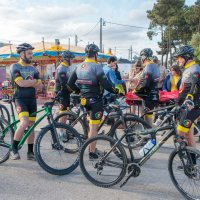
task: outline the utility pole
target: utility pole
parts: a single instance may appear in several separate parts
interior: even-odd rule
[[[131,44],[130,51],[130,60],[132,63],[132,57],[133,49],[132,51],[132,46]]]
[[[70,38],[68,38],[68,50],[70,50]]]
[[[130,49],[128,49],[128,60],[130,60]]]
[[[45,50],[45,46],[44,41],[44,37],[42,37],[43,50],[44,52]]]
[[[78,42],[78,37],[79,36],[75,35],[75,46],[77,46]]]
[[[9,41],[9,44],[11,56],[12,58],[12,50],[11,46],[11,44],[12,46],[11,41]]]
[[[100,52],[102,52],[102,32],[103,20],[104,19],[100,18]]]

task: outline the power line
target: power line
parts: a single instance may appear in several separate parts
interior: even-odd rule
[[[88,35],[90,33],[96,28],[100,21],[99,20],[96,24],[91,30],[84,34],[79,37],[82,37]]]
[[[138,26],[132,25],[130,25],[118,23],[113,22],[105,21],[106,23],[111,24],[122,26],[129,27],[142,29],[153,30],[160,30],[158,29],[152,29],[145,27]]]

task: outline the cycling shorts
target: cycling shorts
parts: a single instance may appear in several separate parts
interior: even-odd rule
[[[147,111],[147,112],[154,109],[158,104],[158,101],[149,100],[145,100],[144,103],[145,107],[145,111]],[[148,117],[149,118],[153,118],[153,113],[149,113],[145,115]]]
[[[92,124],[100,124],[101,122],[101,121],[103,114],[103,101],[102,99],[92,98],[87,98],[84,106],[85,106],[86,109],[89,113],[90,119],[89,123]]]
[[[33,121],[33,123],[36,119],[36,113],[35,113],[37,110],[37,103],[36,99],[15,99],[15,104],[16,110],[18,114],[18,118],[20,119],[25,116],[27,116],[29,119],[29,121]]]
[[[177,130],[181,131],[185,133],[187,133],[192,126],[194,122],[200,115],[200,108],[193,108],[193,109],[189,111],[183,110],[182,109],[181,114],[180,117],[181,115],[179,122],[179,126],[178,124]]]
[[[60,101],[60,107],[59,105],[60,109],[60,113],[71,110],[69,109],[70,107],[70,96],[68,95],[61,94],[60,98],[61,96]]]

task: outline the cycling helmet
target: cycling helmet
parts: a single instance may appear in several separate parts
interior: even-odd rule
[[[67,60],[71,58],[75,58],[74,54],[69,51],[64,51],[62,54],[62,60]]]
[[[147,48],[143,49],[140,53],[141,61],[144,62],[144,60],[149,59],[151,59],[153,55],[153,51],[149,48]]]
[[[85,53],[88,55],[93,56],[100,51],[98,46],[94,44],[90,44],[86,46],[85,49]]]
[[[16,47],[17,49],[17,53],[19,54],[23,51],[30,50],[34,50],[34,46],[33,48],[30,44],[26,43],[23,43],[21,44]]]
[[[158,57],[157,56],[153,56],[152,58],[153,62],[157,63],[158,61]]]
[[[179,56],[185,59],[186,61],[194,58],[194,48],[190,45],[185,45],[181,47],[174,53],[174,57],[179,57]]]

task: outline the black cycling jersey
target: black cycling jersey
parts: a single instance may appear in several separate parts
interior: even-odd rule
[[[102,97],[103,93],[103,89],[105,89],[110,92],[113,93],[117,93],[117,91],[110,85],[104,72],[101,64],[99,64],[93,60],[87,58],[84,62],[77,66],[77,67],[73,72],[68,81],[68,86],[73,90],[77,92],[81,91],[82,96],[86,98],[98,98]]]
[[[68,65],[63,62],[58,66],[58,68],[56,70],[56,75],[55,79],[56,83],[56,87],[55,88],[56,92],[61,91],[63,92],[61,93],[69,93],[68,89],[67,91],[67,87],[66,85],[68,80],[71,73],[71,66]]]
[[[199,65],[194,62],[196,61],[192,61],[185,66],[185,71],[184,71],[182,76],[182,80],[179,92],[179,96],[178,100],[179,104],[181,104],[183,103],[185,99],[188,94],[193,96],[194,97],[194,101],[195,105],[196,106],[200,107],[200,67]]]
[[[30,65],[26,66],[22,66],[24,65],[20,62],[13,64],[10,67],[11,78],[14,90],[14,98],[16,99],[31,98],[35,98],[35,94],[36,92],[34,87],[21,87],[18,85],[16,83],[17,80],[28,80],[39,79],[39,74],[38,70],[34,67]]]
[[[155,101],[157,101],[159,100],[158,91],[158,83],[160,76],[160,70],[158,66],[154,63],[153,62],[149,62],[143,70],[138,83],[135,90],[135,93],[139,96],[144,97],[141,95],[146,95],[148,99]]]

